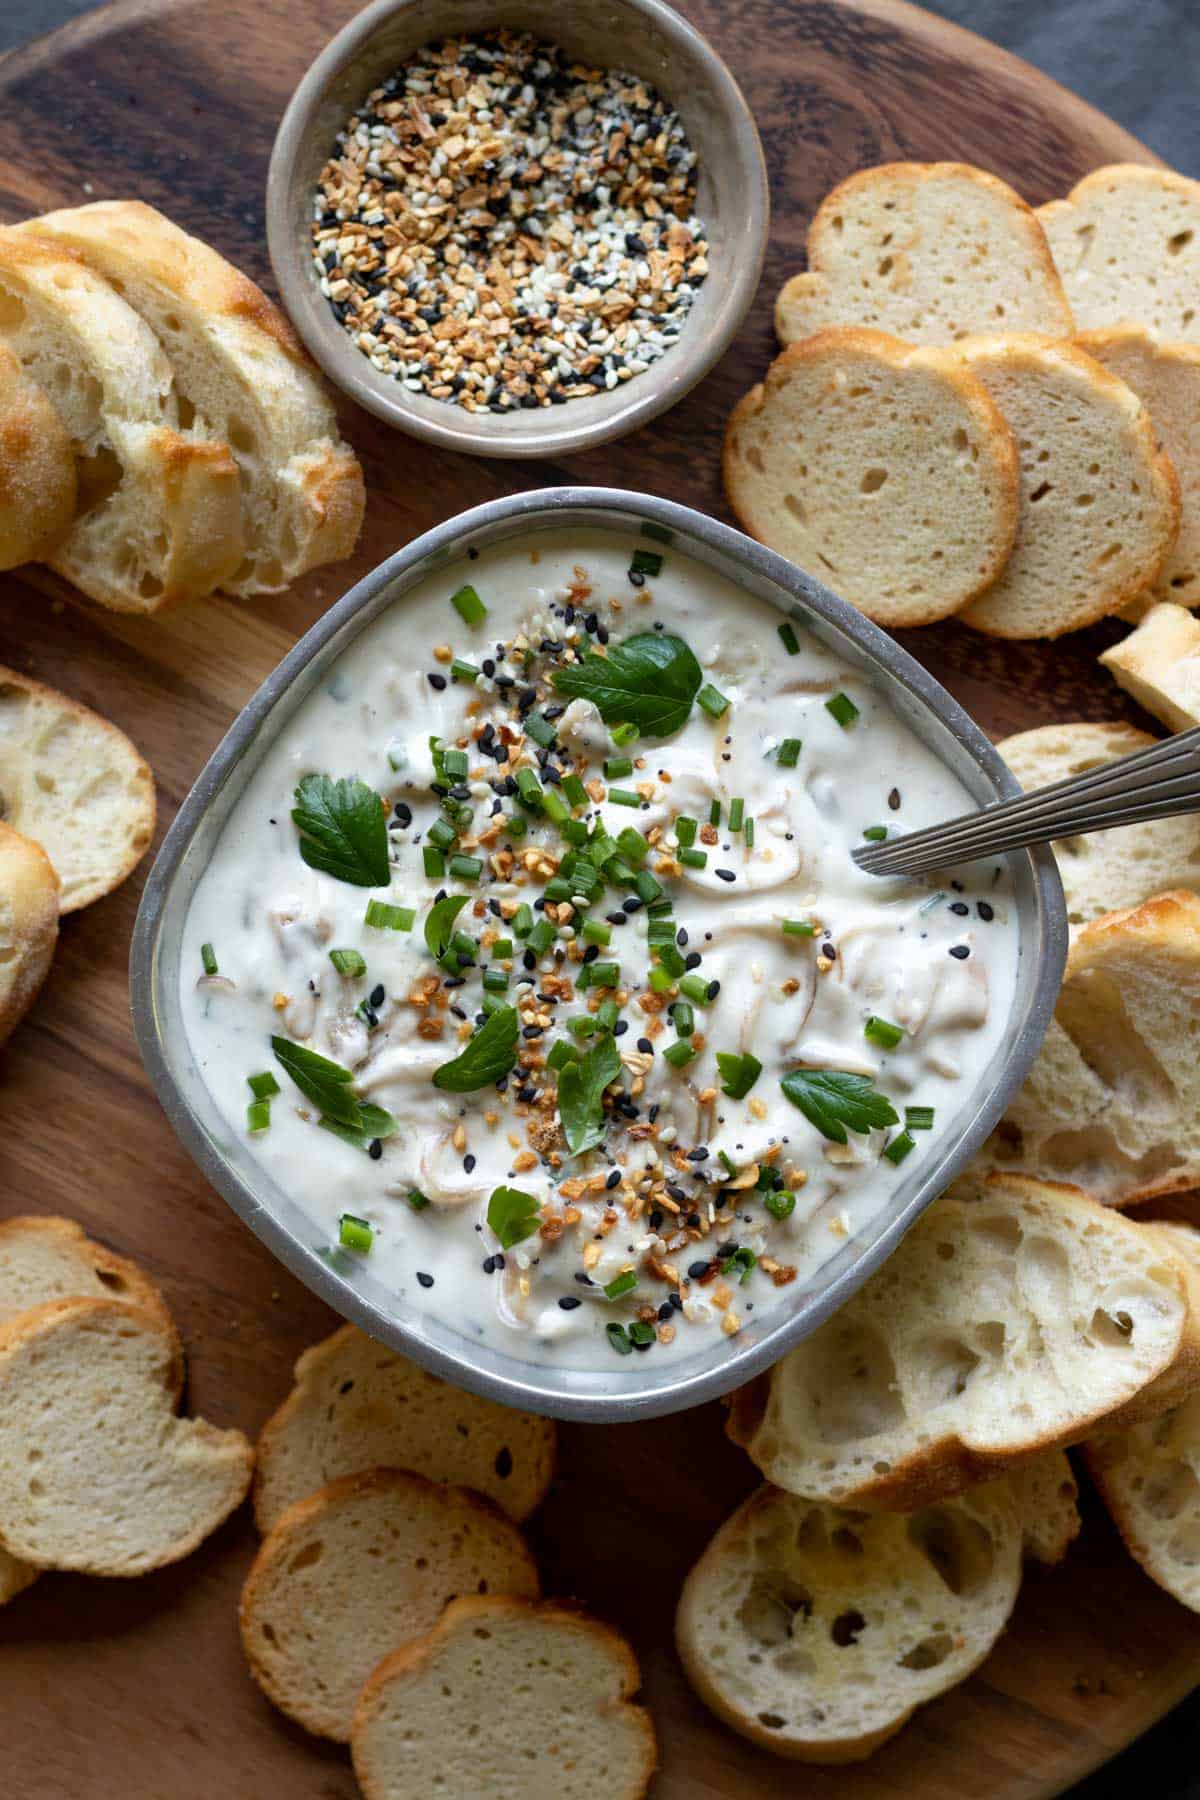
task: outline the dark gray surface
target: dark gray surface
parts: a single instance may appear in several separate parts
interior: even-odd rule
[[[925,0],[928,8],[997,42],[1070,87],[1118,121],[1181,171],[1200,177],[1200,0],[935,0]],[[1200,1800],[1200,1768],[1193,1772],[1200,1721],[1200,1696],[1194,1696],[1161,1725],[1073,1792],[1072,1800],[1126,1800],[1140,1789],[1152,1800]],[[90,10],[91,0],[0,0],[0,51]]]

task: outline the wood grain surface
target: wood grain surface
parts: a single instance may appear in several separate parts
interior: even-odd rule
[[[370,494],[366,530],[354,561],[256,606],[217,601],[157,621],[122,620],[13,577],[0,577],[0,658],[105,711],[144,748],[159,782],[161,831],[230,719],[298,634],[359,575],[419,531],[484,498],[566,478],[646,489],[727,517],[718,481],[718,443],[730,406],[770,360],[772,294],[800,264],[806,223],[826,188],[859,166],[894,157],[977,160],[1040,203],[1104,160],[1152,160],[1132,138],[1060,88],[975,38],[895,0],[694,0],[684,9],[728,57],[750,100],[766,144],[775,212],[761,296],[735,348],[685,403],[641,434],[559,465],[467,461],[417,445],[348,408],[342,426],[363,457]],[[1060,1572],[1030,1574],[1010,1630],[979,1676],[928,1710],[868,1765],[829,1773],[783,1766],[719,1727],[684,1685],[669,1642],[674,1601],[685,1569],[754,1478],[710,1408],[676,1419],[617,1428],[563,1427],[560,1477],[533,1530],[548,1593],[574,1593],[626,1629],[639,1652],[663,1750],[657,1800],[749,1800],[783,1791],[851,1800],[1019,1800],[1060,1792],[1147,1726],[1200,1680],[1200,1626],[1138,1573],[1093,1505],[1083,1539]],[[0,1087],[0,1211],[63,1211],[146,1266],[165,1289],[190,1351],[189,1403],[215,1420],[254,1432],[286,1392],[293,1358],[335,1321],[272,1260],[196,1174],[163,1118],[133,1048],[124,969],[141,874],[116,895],[66,922],[56,963],[37,1009],[4,1051]],[[235,1628],[236,1595],[256,1542],[246,1510],[181,1567],[131,1583],[47,1576],[0,1614],[0,1792],[9,1800],[277,1800],[349,1800],[356,1791],[345,1753],[310,1739],[274,1714],[243,1672]],[[10,219],[92,198],[137,196],[160,206],[269,285],[262,220],[265,168],[278,115],[308,61],[354,8],[351,0],[126,0],[0,62],[0,215]],[[1136,716],[1094,661],[1116,630],[1102,627],[1052,647],[1000,644],[949,624],[905,639],[995,736],[1048,719]]]

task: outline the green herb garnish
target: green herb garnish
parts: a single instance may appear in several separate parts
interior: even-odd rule
[[[521,1190],[500,1185],[491,1194],[487,1209],[487,1223],[505,1251],[535,1233],[538,1227],[539,1211],[538,1203],[533,1196]]]
[[[825,708],[844,730],[852,725],[860,716],[860,710],[845,692],[840,691],[825,701]]]
[[[558,1083],[558,1108],[565,1138],[572,1155],[578,1155],[600,1143],[603,1139],[605,1124],[603,1092],[621,1073],[620,1057],[614,1039],[606,1033],[579,1062],[571,1062],[560,1071]]]
[[[366,1152],[374,1141],[383,1139],[393,1134],[396,1129],[396,1121],[392,1115],[380,1107],[365,1102],[360,1105],[361,1119],[360,1127],[356,1129],[328,1117],[322,1117],[319,1123],[321,1127],[356,1148]]]
[[[271,1071],[267,1071],[247,1077],[247,1081],[252,1093],[256,1099],[266,1100],[276,1095],[280,1092],[279,1084]]]
[[[638,1281],[637,1273],[633,1270],[625,1270],[604,1286],[603,1292],[608,1299],[613,1300],[620,1298],[636,1289]]]
[[[716,1058],[724,1092],[731,1098],[742,1099],[749,1093],[762,1071],[762,1063],[750,1053],[737,1053],[718,1052]]]
[[[505,1005],[497,1009],[471,1037],[458,1057],[439,1067],[433,1074],[434,1085],[445,1091],[460,1093],[477,1091],[493,1084],[509,1072],[515,1063],[519,1024],[517,1008]]]
[[[642,632],[610,648],[607,657],[589,652],[580,662],[555,671],[552,683],[558,692],[592,701],[606,723],[623,722],[653,736],[670,736],[685,725],[703,678],[699,663],[686,643],[668,633]]]
[[[354,978],[363,976],[366,972],[366,963],[360,952],[352,948],[338,948],[329,951],[329,960],[339,974]]]
[[[747,1282],[757,1262],[757,1255],[746,1246],[736,1249],[720,1262],[721,1275],[736,1275],[742,1284]]]
[[[352,1072],[341,1065],[283,1037],[273,1036],[271,1042],[273,1052],[278,1062],[301,1092],[325,1116],[357,1131],[362,1129],[362,1105],[348,1087],[353,1079]]]
[[[883,1150],[882,1155],[895,1165],[899,1165],[915,1147],[915,1140],[909,1132],[905,1130],[890,1140]]]
[[[927,1130],[932,1129],[934,1121],[934,1108],[929,1106],[908,1106],[905,1110],[905,1127],[910,1132],[917,1130]]]
[[[205,975],[210,976],[218,974],[218,963],[214,948],[211,943],[206,942],[201,947],[201,956],[202,964]]]
[[[348,1213],[343,1213],[339,1220],[339,1243],[342,1247],[368,1254],[373,1246],[374,1229],[367,1221]]]
[[[468,902],[469,895],[449,895],[434,903],[425,919],[424,936],[426,945],[432,955],[440,961],[448,950],[458,914]]]
[[[310,867],[357,886],[386,886],[390,880],[385,808],[378,794],[357,777],[334,780],[322,773],[304,776],[295,790],[296,804],[291,815],[300,835],[300,853],[303,861]]]
[[[467,625],[479,624],[486,616],[487,609],[472,584],[464,584],[451,597],[451,603]]]
[[[867,1040],[884,1049],[893,1049],[900,1043],[905,1035],[904,1028],[878,1016],[872,1015],[867,1020],[864,1027],[864,1035]]]
[[[367,904],[364,920],[365,925],[371,928],[410,931],[415,923],[415,909],[395,905],[372,899]]]
[[[787,1098],[800,1109],[819,1132],[832,1141],[842,1144],[847,1143],[847,1128],[863,1134],[873,1128],[898,1123],[898,1116],[890,1102],[876,1090],[871,1077],[845,1071],[796,1069],[782,1079],[781,1086]]]

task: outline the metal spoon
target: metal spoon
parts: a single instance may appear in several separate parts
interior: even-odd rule
[[[867,872],[881,876],[917,875],[991,855],[1067,837],[1152,819],[1200,811],[1200,726],[1085,773],[932,827],[854,849],[853,860]]]

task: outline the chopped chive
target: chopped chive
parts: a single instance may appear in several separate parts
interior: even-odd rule
[[[523,723],[524,733],[543,748],[547,748],[554,743],[556,736],[555,725],[540,713],[535,711],[528,714]]]
[[[507,990],[509,983],[509,975],[502,970],[490,967],[483,971],[482,978],[483,988],[488,991],[500,993]]]
[[[656,950],[659,965],[664,969],[673,982],[678,981],[686,972],[686,963],[681,953],[672,941],[658,946]]]
[[[730,1098],[741,1099],[747,1095],[762,1071],[762,1064],[750,1053],[739,1053],[717,1052],[717,1062],[723,1085],[723,1090]]]
[[[895,1165],[899,1165],[915,1147],[915,1141],[910,1132],[906,1129],[891,1140],[884,1148],[882,1154]]]
[[[728,823],[729,830],[734,833],[738,832],[742,829],[744,810],[744,801],[740,796],[732,799],[729,806]]]
[[[478,666],[465,659],[455,657],[450,666],[451,680],[474,682],[480,673]]]
[[[802,740],[795,738],[785,738],[779,746],[776,755],[776,760],[779,766],[788,767],[795,767],[802,748]]]
[[[707,852],[689,847],[680,847],[677,852],[677,856],[680,863],[685,866],[695,868],[704,868],[707,863]]]
[[[725,1150],[722,1149],[718,1151],[718,1157],[727,1173],[731,1179],[736,1177],[738,1170],[737,1165]]]
[[[862,835],[864,839],[871,841],[884,841],[888,836],[888,826],[877,823],[864,829]]]
[[[860,711],[853,701],[843,692],[839,691],[825,702],[825,708],[843,729],[848,728],[860,717]]]
[[[634,885],[636,893],[643,902],[649,902],[658,898],[663,894],[663,888],[656,878],[650,871],[643,869],[636,874]]]
[[[432,844],[427,844],[423,849],[423,869],[426,877],[432,879],[442,879],[445,869],[445,859],[442,851]]]
[[[613,744],[619,748],[623,748],[636,740],[639,734],[637,726],[631,722],[623,722],[614,727],[610,734]]]
[[[430,844],[441,851],[449,850],[457,840],[457,833],[452,824],[444,817],[439,817],[429,828],[427,835]]]
[[[680,1000],[675,1003],[672,1009],[672,1018],[677,1035],[681,1038],[690,1038],[694,1031],[694,1014],[691,1004],[685,1000]]]
[[[562,783],[563,792],[572,807],[585,807],[589,802],[589,797],[581,778],[577,773],[573,772],[564,776]]]
[[[721,804],[719,800],[715,799],[710,804],[709,821],[710,825],[718,829],[721,822]]]
[[[757,1263],[757,1255],[748,1247],[743,1246],[735,1249],[719,1263],[722,1275],[736,1275],[743,1285],[749,1280],[750,1275]]]
[[[247,1077],[248,1084],[254,1097],[259,1100],[267,1100],[281,1092],[279,1085],[273,1074],[268,1071]]]
[[[795,1207],[795,1196],[791,1191],[781,1188],[763,1194],[763,1203],[769,1213],[777,1220],[783,1220],[791,1215]]]
[[[715,992],[710,991],[714,985],[694,971],[684,975],[679,982],[680,990],[688,999],[701,1006],[708,1005],[715,996]]]
[[[420,1190],[414,1188],[409,1190],[406,1196],[407,1203],[413,1211],[418,1212],[427,1208],[430,1203],[428,1199]]]
[[[532,770],[526,767],[517,771],[516,780],[519,796],[524,803],[531,807],[540,807],[543,799],[543,791]]]
[[[611,1031],[617,1023],[620,1010],[616,1001],[610,997],[606,997],[599,1005],[594,1016],[597,1028],[603,1031]]]
[[[491,954],[494,961],[504,960],[512,957],[514,953],[514,947],[511,939],[502,939],[494,942],[491,946]]]
[[[626,862],[636,868],[640,868],[645,861],[649,851],[649,846],[642,834],[632,827],[625,827],[619,833],[616,841],[619,852]]]
[[[528,947],[539,956],[547,950],[557,934],[553,922],[543,916],[532,928],[528,937]]]
[[[596,1021],[593,1015],[585,1013],[571,1017],[567,1022],[568,1029],[577,1037],[588,1037],[594,1034],[597,1029]]]
[[[477,881],[482,873],[483,864],[480,858],[464,854],[456,854],[451,856],[447,864],[447,873],[451,878],[470,882]]]
[[[729,707],[729,699],[709,683],[705,683],[696,694],[696,702],[709,716],[715,719],[722,717]]]
[[[905,1034],[903,1028],[881,1017],[873,1015],[867,1019],[864,1028],[864,1036],[873,1043],[884,1049],[893,1049],[900,1043]]]
[[[663,564],[662,554],[638,548],[633,551],[628,572],[645,576],[656,577],[660,575]]]
[[[522,815],[516,814],[504,816],[504,829],[511,837],[520,838],[526,835],[528,827],[526,819]]]
[[[604,1292],[607,1298],[614,1300],[619,1298],[632,1291],[637,1285],[638,1279],[636,1271],[626,1270],[604,1286]]]
[[[562,795],[551,787],[544,791],[542,798],[543,811],[553,824],[560,828],[571,818],[568,804]]]
[[[531,907],[526,903],[521,903],[511,919],[510,924],[515,936],[519,938],[527,938],[533,928],[534,919]]]
[[[633,1345],[623,1325],[613,1322],[606,1325],[606,1333],[614,1351],[621,1355],[631,1355],[633,1350]]]
[[[678,1070],[684,1068],[695,1058],[698,1053],[687,1038],[680,1038],[667,1047],[662,1053],[665,1060],[673,1067]]]
[[[544,890],[544,897],[547,901],[556,904],[571,900],[572,886],[569,880],[561,876],[556,876],[551,878],[546,882]]]
[[[934,1121],[934,1108],[929,1106],[910,1106],[905,1108],[905,1127],[908,1132],[932,1129]]]
[[[606,861],[604,866],[605,872],[609,879],[618,885],[627,886],[632,886],[635,878],[635,871],[620,857],[613,855]]]
[[[619,985],[620,969],[618,963],[597,961],[587,965],[590,986],[615,988]]]
[[[366,974],[366,961],[358,950],[351,948],[335,948],[329,952],[329,960],[338,973],[348,977],[360,977]]]
[[[348,1213],[343,1213],[339,1220],[339,1242],[342,1247],[368,1254],[372,1247],[374,1232],[372,1227],[368,1222]]]
[[[747,817],[744,821],[743,830],[744,840],[747,849],[753,849],[755,841],[755,822],[753,817]]]
[[[589,918],[584,920],[581,930],[581,935],[586,941],[606,947],[611,943],[612,927],[608,924],[600,920]]]
[[[647,1345],[654,1341],[655,1335],[654,1327],[642,1320],[635,1320],[628,1325],[628,1336],[634,1347]]]
[[[573,818],[566,818],[561,827],[562,833],[569,843],[575,846],[581,846],[587,843],[588,837],[588,828],[585,820]]]
[[[634,791],[618,787],[609,787],[607,797],[610,803],[626,807],[638,808],[642,805],[641,796]]]
[[[675,821],[675,828],[677,843],[684,848],[691,847],[694,843],[699,823],[692,817],[685,815],[679,815]]]
[[[204,973],[209,976],[218,974],[218,963],[213,945],[205,942],[201,947],[201,957]]]
[[[451,603],[467,625],[479,624],[487,616],[487,609],[472,584],[464,584],[451,597]]]
[[[603,772],[606,779],[611,781],[620,780],[631,775],[634,767],[632,759],[623,756],[604,759]]]
[[[559,1071],[569,1062],[577,1060],[577,1054],[573,1047],[564,1040],[560,1039],[554,1043],[546,1057],[546,1067],[556,1072]]]
[[[506,1009],[510,1004],[506,997],[486,990],[481,996],[480,1007],[485,1016],[489,1017],[495,1012]]]
[[[268,1129],[270,1122],[270,1104],[267,1098],[253,1100],[247,1107],[247,1126],[250,1133],[258,1132]]]
[[[807,938],[815,936],[816,928],[813,922],[809,920],[794,919],[783,921],[782,930],[785,935]]]
[[[475,958],[476,945],[474,940],[463,930],[456,930],[451,937],[449,946],[459,957],[464,957],[473,962]]]
[[[648,984],[651,990],[659,993],[664,992],[673,985],[673,978],[668,970],[660,965],[655,965],[650,969],[648,977]]]
[[[365,925],[372,928],[408,931],[412,929],[416,915],[415,909],[393,905],[374,899],[368,901],[364,919]]]
[[[469,767],[467,751],[457,748],[450,748],[443,751],[443,768],[446,776],[454,780],[461,780],[467,776]]]
[[[778,634],[788,655],[794,655],[798,654],[800,646],[794,629],[790,622],[785,620],[778,627]]]

